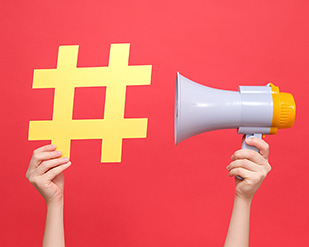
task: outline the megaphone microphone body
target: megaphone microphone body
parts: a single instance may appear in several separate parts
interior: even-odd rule
[[[239,134],[245,134],[247,138],[253,136],[260,138],[264,135],[269,134],[276,134],[279,129],[292,127],[295,119],[295,104],[293,96],[288,93],[280,93],[279,88],[271,84],[264,86],[240,86],[238,91],[221,90],[212,88],[196,83],[177,73],[175,96],[175,143],[177,144],[186,139],[199,134],[210,131],[224,129],[237,129]],[[243,142],[242,148],[258,151],[255,147],[250,146]]]

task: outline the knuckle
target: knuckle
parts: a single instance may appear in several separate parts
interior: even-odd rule
[[[241,169],[242,168],[237,167],[235,170],[235,172],[239,173]]]
[[[264,149],[265,147],[265,150],[269,150],[269,145],[266,141],[264,145],[265,145]]]
[[[32,176],[31,175],[28,179],[30,183],[34,185],[37,184],[37,179]]]
[[[229,169],[230,169],[234,168],[236,161],[233,161],[228,165]]]
[[[239,166],[240,160],[236,160],[230,163],[230,169],[234,169]]]
[[[251,159],[255,158],[257,154],[257,152],[252,150],[248,150],[247,153],[248,158]]]
[[[236,167],[238,168],[235,168],[231,171],[233,175],[238,174],[240,170],[240,168]]]
[[[269,164],[267,164],[267,169],[269,173],[272,169],[271,165]]]
[[[229,177],[233,176],[232,175],[231,170],[228,174]]]
[[[49,169],[49,174],[52,176],[56,176],[57,174],[57,170],[60,168],[57,167],[55,168],[54,168],[50,170]]]
[[[267,169],[261,169],[258,173],[257,179],[258,177],[259,179],[260,180],[264,180],[266,177],[268,173]]]
[[[33,151],[33,155],[36,155],[40,153],[40,149],[38,149],[40,148],[36,149]]]
[[[35,177],[31,172],[27,171],[26,173],[26,177],[31,184],[35,182]]]
[[[35,151],[34,150],[32,157],[33,160],[38,161],[39,159],[39,153]]]
[[[244,159],[240,159],[236,161],[236,163],[239,171],[239,167],[243,167],[246,166],[246,165],[248,161],[249,160]]]
[[[234,161],[235,160],[239,158],[239,155],[242,150],[238,150],[234,152],[236,153],[233,154]]]
[[[48,168],[48,161],[44,161],[40,164],[39,168],[43,170],[47,168]]]
[[[266,178],[268,172],[263,170],[261,173],[260,178],[261,176],[261,180],[262,179]]]
[[[271,167],[268,163],[264,166],[263,167],[262,172],[265,178],[267,175],[271,170]]]

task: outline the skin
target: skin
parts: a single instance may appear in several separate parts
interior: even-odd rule
[[[252,200],[255,193],[268,173],[271,169],[268,161],[269,145],[264,141],[257,138],[249,138],[245,140],[247,144],[257,147],[260,151],[259,153],[251,150],[238,150],[231,157],[232,161],[227,167],[230,177],[234,177],[238,175],[244,178],[243,182],[235,177],[235,193],[233,210],[224,247],[249,247],[249,229],[250,209]],[[26,175],[31,184],[35,187],[42,196],[46,202],[47,210],[44,235],[43,240],[43,247],[65,247],[63,219],[63,205],[64,199],[63,195],[64,185],[64,180],[63,171],[70,167],[71,163],[67,157],[61,157],[61,151],[56,151],[56,145],[47,145],[34,150]]]
[[[248,145],[257,147],[260,151],[259,153],[252,150],[245,149],[236,151],[231,157],[232,161],[226,168],[229,172],[229,176],[234,177],[238,175],[245,179],[241,181],[235,177],[235,193],[233,210],[224,247],[248,247],[249,245],[250,209],[253,197],[256,192],[271,169],[271,167],[268,161],[269,149],[269,145],[263,140],[256,138],[249,138],[245,140]]]
[[[63,214],[63,199],[64,177],[62,172],[68,168],[72,164],[67,157],[61,157],[61,151],[56,151],[56,145],[47,145],[34,150],[28,169],[26,173],[26,177],[42,196],[46,202],[47,208],[44,236],[43,239],[43,247],[64,247],[65,245],[64,237]]]

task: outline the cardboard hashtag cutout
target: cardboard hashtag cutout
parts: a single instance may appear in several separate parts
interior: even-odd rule
[[[59,46],[58,60],[56,69],[44,69],[34,70],[33,88],[55,88],[54,101],[53,116],[52,120],[46,121],[30,121],[29,126],[29,140],[50,140],[63,152],[63,156],[69,157],[70,151],[71,140],[78,139],[102,139],[102,149],[101,162],[121,162],[122,144],[124,138],[145,138],[147,135],[147,118],[124,118],[126,87],[133,85],[150,85],[151,79],[151,65],[128,66],[130,44],[111,44],[109,63],[108,67],[77,67],[78,50],[79,46]],[[106,86],[106,93],[104,115],[104,119],[92,119],[72,120],[73,111],[74,93],[76,87],[101,87]]]

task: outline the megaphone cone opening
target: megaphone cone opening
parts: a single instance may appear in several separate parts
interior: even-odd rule
[[[179,110],[178,112],[179,103],[178,98],[179,100],[179,88],[178,84],[179,76],[179,72],[177,72],[176,81],[175,98],[174,116],[174,138],[176,146],[178,143],[178,137],[177,133],[178,129],[178,118]]]
[[[238,133],[247,134],[259,133],[264,134],[275,134],[278,128],[287,128],[292,127],[295,119],[295,102],[293,96],[287,93],[279,93],[279,89],[274,90],[268,86],[239,86],[239,91],[234,91],[222,90],[208,87],[190,80],[177,72],[175,96],[174,125],[175,144],[198,134],[210,131],[222,129],[238,129]]]

